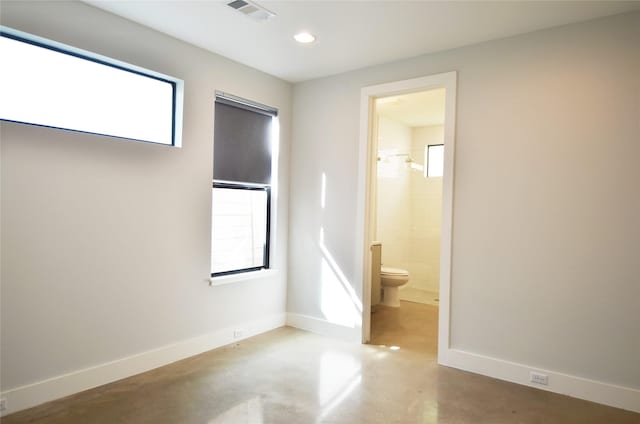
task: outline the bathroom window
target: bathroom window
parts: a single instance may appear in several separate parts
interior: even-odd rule
[[[218,93],[215,101],[214,162],[212,192],[212,228],[211,273],[212,277],[260,270],[269,268],[271,219],[272,213],[271,195],[272,189],[272,144],[275,140],[274,131],[274,123],[277,119],[277,110],[223,93]]]
[[[181,146],[183,81],[162,74],[5,27],[0,27],[0,48],[4,62],[0,70],[0,119],[14,122],[175,146]]]
[[[424,170],[425,177],[443,177],[444,159],[444,144],[439,144],[437,145],[429,145],[425,147],[425,162],[427,165]]]

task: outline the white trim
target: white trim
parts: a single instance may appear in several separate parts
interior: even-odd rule
[[[439,362],[444,365],[515,383],[569,396],[640,413],[640,390],[632,388],[619,386],[544,369],[536,368],[525,365],[454,349],[449,349],[444,358],[439,358]],[[548,386],[531,383],[529,373],[532,371],[540,372],[549,376]]]
[[[356,275],[355,281],[361,280],[362,284],[362,329],[361,342],[366,343],[370,342],[371,324],[371,251],[370,247],[375,237],[375,212],[373,208],[372,194],[375,192],[377,183],[377,169],[375,165],[377,161],[377,129],[371,124],[376,120],[375,109],[375,104],[372,99],[374,94],[363,88],[361,93],[360,116],[360,133],[357,204],[356,210],[357,222],[363,225],[356,225],[356,243],[355,248],[356,270],[360,269],[360,276]]]
[[[284,326],[285,322],[285,313],[266,316],[260,319],[239,324],[197,337],[106,363],[73,372],[2,392],[0,396],[7,399],[7,410],[2,412],[2,416],[82,391],[151,370],[237,341]],[[242,330],[243,337],[234,337],[235,331]]]
[[[326,320],[306,315],[294,313],[286,313],[286,325],[289,326],[324,336],[350,341],[359,341],[360,336],[357,328],[349,327],[333,323]]]
[[[210,286],[219,286],[244,281],[250,281],[257,280],[265,278],[274,277],[278,275],[278,271],[274,269],[264,269],[262,270],[233,274],[226,275],[214,277],[210,277],[209,280]]]
[[[376,174],[376,140],[371,135],[371,123],[375,116],[374,101],[375,97],[397,95],[438,88],[446,88],[444,139],[445,151],[443,184],[440,269],[439,345],[438,362],[442,364],[442,359],[449,347],[451,263],[453,220],[453,207],[456,99],[457,73],[453,71],[424,77],[366,87],[361,89],[360,118],[359,164],[357,203],[357,222],[361,224],[357,227],[355,254],[358,261],[359,273],[355,279],[362,281],[363,305],[362,330],[362,343],[368,342],[370,337],[371,281],[370,248],[374,233],[371,205],[374,194]]]

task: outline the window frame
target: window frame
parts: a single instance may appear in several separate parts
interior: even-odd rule
[[[123,136],[48,125],[32,122],[11,120],[0,117],[0,122],[10,122],[88,134],[167,146],[181,147],[182,143],[183,111],[184,85],[183,80],[92,52],[58,42],[4,26],[0,25],[0,37],[5,37],[10,39],[70,56],[141,76],[170,84],[172,91],[172,105],[171,144],[155,141],[139,139]]]
[[[220,277],[244,273],[246,273],[270,269],[271,221],[271,185],[255,184],[236,182],[213,180],[212,185],[212,189],[218,188],[257,191],[265,191],[267,196],[266,203],[266,223],[265,246],[263,254],[263,266],[245,268],[219,272],[211,272],[211,278],[215,278]]]

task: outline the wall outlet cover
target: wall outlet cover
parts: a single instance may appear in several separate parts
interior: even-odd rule
[[[548,385],[548,375],[537,372],[531,371],[530,374],[530,381],[533,383],[543,385]]]

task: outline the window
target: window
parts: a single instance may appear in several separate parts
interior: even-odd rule
[[[213,277],[269,268],[271,213],[272,152],[273,124],[277,114],[275,109],[222,93],[217,93],[215,106],[214,161],[212,192],[212,228],[211,273]]]
[[[0,73],[0,120],[43,126],[175,146],[180,146],[182,129],[182,99],[183,81],[119,61],[0,26],[0,50],[2,54]]]
[[[443,177],[444,161],[444,144],[439,144],[437,145],[429,145],[425,147],[425,162],[427,165],[424,170],[425,174],[425,177]]]
[[[212,224],[212,274],[221,275],[241,271],[256,270],[268,268],[269,258],[269,231],[270,187],[256,187],[237,184],[213,183],[212,207],[213,213]]]

